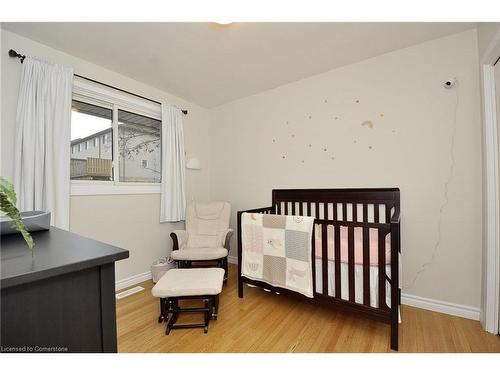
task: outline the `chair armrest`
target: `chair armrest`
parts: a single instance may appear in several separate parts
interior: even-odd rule
[[[233,229],[229,228],[228,230],[227,228],[225,235],[223,236],[224,240],[224,242],[223,246],[228,250],[229,253],[230,249],[230,241],[233,234]]]
[[[172,238],[173,244],[173,250],[177,250],[182,249],[185,245],[187,241],[187,236],[188,238],[187,232],[184,230],[176,230],[172,232],[171,231],[170,237]]]

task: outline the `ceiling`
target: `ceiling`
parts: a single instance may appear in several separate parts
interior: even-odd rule
[[[342,66],[395,50],[476,27],[476,23],[235,23],[227,25],[220,25],[213,23],[2,23],[3,28],[135,79],[205,107],[210,108],[250,95]],[[31,51],[18,51],[27,54]]]

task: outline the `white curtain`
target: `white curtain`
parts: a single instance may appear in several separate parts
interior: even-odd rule
[[[14,165],[14,183],[18,197],[18,207],[21,211],[38,210],[51,212],[51,224],[64,230],[69,228],[70,165],[70,135],[73,70],[65,66],[50,64],[27,56],[22,65],[22,73],[17,108]]]
[[[175,222],[185,220],[186,199],[185,190],[185,164],[184,139],[182,111],[174,106],[162,103],[162,162],[161,195],[160,222]]]

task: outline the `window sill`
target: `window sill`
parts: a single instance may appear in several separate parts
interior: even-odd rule
[[[82,196],[105,195],[121,195],[144,194],[160,194],[160,183],[121,183],[105,182],[83,181],[77,181],[79,182],[71,181],[71,196]]]

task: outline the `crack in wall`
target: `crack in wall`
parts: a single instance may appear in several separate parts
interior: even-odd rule
[[[402,287],[403,290],[407,290],[413,287],[421,274],[433,264],[437,255],[442,239],[442,226],[444,209],[445,209],[449,202],[449,185],[453,177],[455,166],[455,152],[454,154],[456,131],[457,133],[457,112],[459,103],[458,86],[455,90],[456,98],[454,112],[454,118],[450,149],[450,155],[451,161],[448,176],[444,184],[444,198],[439,210],[438,231],[438,236],[432,252],[430,260],[422,264],[419,270],[418,270],[410,284]]]

